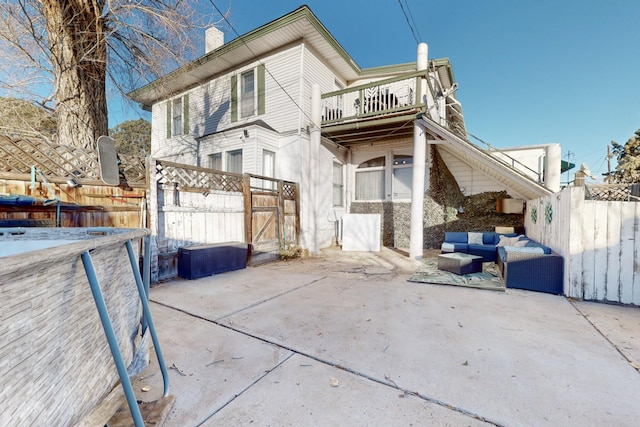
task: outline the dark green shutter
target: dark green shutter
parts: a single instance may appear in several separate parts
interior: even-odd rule
[[[166,126],[167,124],[166,130],[167,138],[171,138],[172,134],[172,119],[171,104],[171,100],[167,101],[167,121]]]
[[[263,63],[257,67],[257,78],[258,100],[258,115],[265,114],[265,67]]]
[[[186,136],[190,134],[189,115],[189,96],[187,93],[183,98],[183,132]]]
[[[237,87],[237,75],[232,75],[231,78],[231,122],[236,122],[238,119],[238,110]]]

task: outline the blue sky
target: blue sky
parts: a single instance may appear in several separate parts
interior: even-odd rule
[[[429,45],[429,58],[450,58],[459,88],[457,95],[462,104],[468,132],[499,148],[555,142],[561,144],[563,158],[579,165],[585,162],[597,176],[607,171],[606,150],[611,139],[623,144],[640,126],[640,2],[633,0],[547,0],[525,1],[491,0],[400,0],[416,22],[416,35]],[[397,0],[307,0],[307,4],[349,54],[363,68],[415,61],[417,44]],[[289,0],[232,0],[229,20],[237,33],[243,34],[299,7],[303,3]],[[110,126],[124,119],[137,118],[137,111],[129,109],[122,112],[115,101],[112,106]],[[224,21],[220,26],[227,42],[237,36]],[[229,0],[217,0],[216,5],[224,11],[229,7]]]

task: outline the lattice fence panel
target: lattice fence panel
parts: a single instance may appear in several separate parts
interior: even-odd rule
[[[35,140],[20,138],[11,138],[5,135],[0,135],[0,173],[20,174],[26,175],[31,173],[31,167],[35,165],[45,176],[67,179],[71,177],[96,181],[101,180],[100,169],[97,151],[87,150],[77,147],[69,146],[43,140]],[[146,178],[145,160],[140,156],[120,155],[120,170],[129,183],[144,183]]]
[[[283,185],[282,194],[283,198],[286,199],[291,200],[295,200],[296,194],[296,185],[291,183],[286,183],[286,181]]]
[[[200,191],[206,191],[215,190],[233,192],[242,192],[243,176],[238,174],[226,173],[193,166],[174,164],[174,163],[158,161],[156,166],[158,177],[158,181],[162,183],[173,183],[183,190]]]
[[[588,200],[613,201],[639,201],[638,192],[638,184],[610,184],[608,185],[590,185],[586,186],[585,197]]]
[[[120,170],[128,182],[142,183],[146,181],[146,161],[143,156],[135,155],[128,155],[120,154],[119,156],[120,162]]]

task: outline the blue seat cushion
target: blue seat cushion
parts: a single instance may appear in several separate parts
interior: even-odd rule
[[[466,244],[468,240],[468,234],[465,232],[445,232],[445,242],[450,243],[462,243]]]
[[[468,253],[473,255],[482,256],[483,258],[483,262],[494,262],[496,259],[496,247],[493,245],[469,245],[468,249]]]
[[[497,233],[493,232],[487,232],[483,233],[483,244],[488,245],[495,245],[498,241]]]
[[[466,242],[464,243],[448,242],[444,242],[441,247],[441,251],[444,252],[462,252],[466,253],[468,250],[468,246]]]

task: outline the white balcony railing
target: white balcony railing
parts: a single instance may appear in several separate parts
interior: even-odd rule
[[[343,123],[360,119],[405,112],[425,108],[420,91],[420,78],[426,76],[426,72],[418,72],[392,78],[324,94],[322,96],[322,124],[326,125]]]

